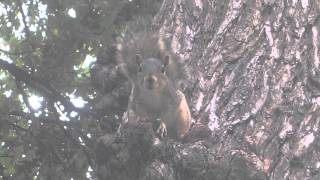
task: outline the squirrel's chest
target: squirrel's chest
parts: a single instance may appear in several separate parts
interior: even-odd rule
[[[141,90],[136,94],[137,96],[133,99],[135,106],[135,112],[142,116],[147,116],[151,118],[158,118],[162,116],[160,115],[167,111],[170,106],[170,100],[165,93],[161,92],[162,93],[152,90]]]

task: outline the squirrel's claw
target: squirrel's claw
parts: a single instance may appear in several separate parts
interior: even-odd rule
[[[163,138],[167,136],[167,132],[166,125],[161,121],[158,128],[156,132],[159,136],[161,138]]]

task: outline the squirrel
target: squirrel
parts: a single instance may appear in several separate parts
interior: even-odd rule
[[[118,49],[118,54],[117,59],[121,70],[129,80],[132,86],[131,93],[129,99],[126,116],[122,124],[128,123],[126,122],[145,121],[151,122],[155,127],[156,133],[162,138],[167,136],[170,138],[181,139],[186,135],[190,128],[191,122],[191,116],[188,104],[184,94],[179,88],[179,80],[186,74],[185,69],[182,64],[178,62],[178,58],[170,51],[166,50],[167,45],[165,41],[159,37],[159,35],[153,33],[143,32],[123,41],[122,45]]]

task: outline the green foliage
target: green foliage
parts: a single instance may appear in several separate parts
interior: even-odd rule
[[[108,59],[107,47],[114,42],[115,37],[120,34],[125,24],[137,16],[153,16],[157,11],[161,2],[135,0],[131,1],[120,0],[9,0],[0,1],[0,179],[10,176],[14,179],[46,179],[50,177],[54,179],[82,179],[94,177],[94,143],[97,137],[110,126],[107,121],[117,121],[118,116],[110,115],[106,118],[96,114],[93,108],[95,100],[99,95],[91,84],[90,73],[90,62],[87,57],[92,57],[91,61],[98,59],[103,60]],[[43,97],[42,102],[30,97]]]

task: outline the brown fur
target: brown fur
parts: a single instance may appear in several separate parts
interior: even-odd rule
[[[129,112],[128,120],[131,121],[131,120],[136,121],[137,119],[142,120],[150,121],[154,123],[160,120],[160,125],[157,130],[161,138],[167,135],[171,138],[179,139],[183,138],[188,131],[190,127],[190,123],[191,119],[189,108],[185,97],[183,93],[179,90],[176,87],[171,81],[161,70],[163,65],[159,59],[147,59],[142,62],[149,65],[148,66],[144,66],[141,72],[138,73],[137,77],[137,81],[134,82],[134,88],[131,96],[131,100],[128,107],[131,114]],[[148,77],[154,77],[153,84],[151,85],[146,85],[150,82],[147,81]]]
[[[156,130],[160,137],[163,137],[167,135],[171,138],[180,139],[184,137],[189,130],[191,119],[190,111],[184,94],[178,89],[177,82],[183,73],[184,74],[182,65],[177,60],[177,56],[173,55],[166,47],[167,43],[161,40],[157,35],[150,33],[142,33],[123,40],[124,41],[120,47],[119,45],[118,59],[118,63],[121,67],[123,72],[131,82],[132,86],[132,89],[128,104],[127,119],[129,121],[148,121],[158,125]]]

